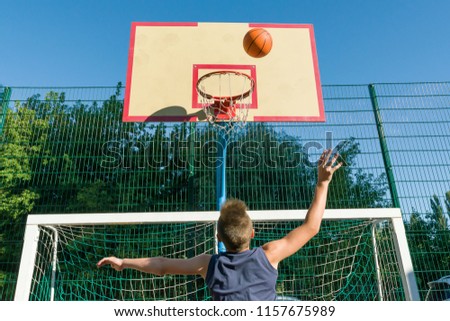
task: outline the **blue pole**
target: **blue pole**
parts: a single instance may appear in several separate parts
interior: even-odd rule
[[[226,199],[226,161],[227,151],[228,133],[220,131],[219,134],[217,154],[216,167],[216,189],[217,209],[219,212]],[[218,242],[218,253],[227,252],[223,242]]]
[[[227,141],[224,135],[220,134],[219,136],[217,153],[216,168],[216,188],[217,206],[217,210],[220,210],[221,206],[222,206],[226,199],[226,165]]]

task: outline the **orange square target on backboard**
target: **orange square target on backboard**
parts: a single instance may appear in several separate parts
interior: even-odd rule
[[[203,112],[205,97],[215,100],[220,100],[229,96],[233,104],[240,109],[239,100],[245,96],[248,110],[247,121],[272,121],[323,122],[325,118],[317,54],[313,26],[308,24],[221,23],[172,23],[132,22],[123,117],[125,122],[166,121],[201,121],[205,119]],[[257,35],[249,38],[250,32]]]

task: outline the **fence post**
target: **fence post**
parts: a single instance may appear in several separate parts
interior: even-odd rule
[[[377,128],[378,135],[382,154],[385,170],[386,170],[389,187],[390,192],[394,208],[400,208],[400,204],[396,186],[392,168],[392,164],[391,162],[383,126],[381,115],[379,108],[376,92],[374,84],[369,84],[369,91],[372,105]]]
[[[1,87],[0,88],[0,106],[1,110],[0,119],[0,137],[2,134],[4,125],[6,120],[6,116],[9,102],[11,94],[11,88],[9,87],[3,87],[3,91]]]
[[[195,190],[194,184],[195,172],[195,150],[196,152],[195,145],[195,139],[196,127],[194,121],[189,123],[188,146],[188,166],[189,170],[188,179],[188,211],[192,211],[196,209]]]

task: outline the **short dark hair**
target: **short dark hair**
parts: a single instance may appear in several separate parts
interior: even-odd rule
[[[221,208],[218,223],[218,234],[221,240],[225,245],[227,251],[238,252],[244,249],[250,245],[250,241],[252,236],[253,226],[252,222],[247,212],[247,206],[243,201],[236,199],[230,199],[225,202]]]

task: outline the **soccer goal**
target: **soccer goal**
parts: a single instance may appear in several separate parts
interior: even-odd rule
[[[200,277],[171,275],[157,276],[130,270],[118,272],[110,268],[96,268],[96,262],[105,256],[132,257],[147,257],[162,256],[174,258],[187,258],[204,253],[214,254],[217,248],[216,229],[217,212],[172,212],[164,213],[79,214],[49,215],[30,215],[27,221],[22,255],[15,296],[16,300],[209,300],[211,295]],[[407,243],[400,209],[350,209],[326,210],[320,233],[296,254],[280,263],[277,290],[279,300],[420,300]],[[282,237],[301,223],[306,214],[306,210],[248,211],[254,223],[256,235],[251,247],[262,245],[268,241]]]

